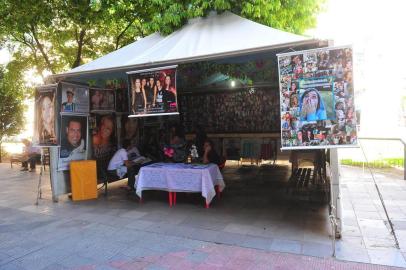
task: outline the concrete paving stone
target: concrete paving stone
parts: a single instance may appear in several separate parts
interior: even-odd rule
[[[406,267],[406,263],[405,259],[400,251],[396,249],[388,249],[384,250],[372,249],[367,249],[371,262],[371,263],[401,267]]]
[[[117,268],[115,268],[109,265],[105,264],[102,264],[98,265],[94,265],[90,266],[93,267],[89,270],[117,270]]]
[[[361,226],[361,232],[363,237],[370,238],[375,238],[388,239],[392,239],[393,237],[389,229],[380,229],[376,228],[376,229],[370,227],[366,228],[362,228]]]
[[[125,255],[120,252],[112,257],[107,263],[106,261],[106,265],[108,265],[116,269],[120,269],[120,265],[121,266],[133,260],[134,259],[130,257]]]
[[[352,249],[347,249],[343,250],[338,248],[337,250],[336,248],[336,258],[343,261],[347,261],[361,263],[371,263],[368,253],[366,250]]]
[[[272,236],[276,238],[292,240],[299,241],[303,241],[304,239],[304,232],[305,234],[304,228],[295,227],[291,227],[285,226],[287,227],[282,227],[275,230],[272,234]]]
[[[364,219],[373,219],[377,220],[381,219],[381,216],[379,212],[377,211],[356,211],[356,214],[357,218]]]
[[[105,262],[109,260],[114,256],[119,253],[123,250],[127,248],[127,245],[123,244],[119,244],[114,242],[109,242],[108,244],[104,243],[103,244],[97,243],[99,244],[94,244],[88,247],[83,249],[77,250],[77,253],[84,257],[84,258],[88,258],[92,260],[94,262]]]
[[[396,247],[394,238],[389,239],[387,238],[372,238],[364,237],[364,242],[367,249],[391,249]]]
[[[169,215],[169,213],[164,213],[166,214],[160,213],[147,213],[147,214],[140,217],[140,220],[148,221],[156,223],[161,222],[166,220],[166,216],[167,218]]]
[[[77,269],[88,266],[88,267],[91,266],[95,265],[94,261],[91,259],[83,257],[77,254],[76,254],[65,257],[57,262],[57,263],[61,265],[70,269]]]
[[[215,242],[217,239],[218,235],[222,233],[222,232],[211,230],[202,229],[196,228],[195,230],[194,228],[194,233],[191,237],[192,239],[204,241],[211,242]]]
[[[270,250],[272,251],[285,252],[300,254],[301,254],[301,242],[297,241],[281,239],[274,239],[271,244]]]
[[[347,218],[343,218],[343,226],[347,226],[358,227],[358,222],[356,218],[357,217],[352,218],[346,217]]]
[[[310,242],[306,241],[302,243],[302,254],[307,255],[318,257],[327,258],[331,257],[333,253],[333,247],[332,243],[328,244],[322,244],[314,242]]]
[[[132,229],[142,230],[151,226],[157,223],[155,222],[148,221],[142,220],[134,220],[136,221],[132,221],[124,226],[124,227]]]
[[[8,263],[4,265],[0,265],[0,269],[3,270],[31,270],[34,268],[26,268],[22,266],[22,265],[15,261]]]
[[[15,242],[11,244],[10,242],[8,246],[3,246],[0,250],[0,252],[2,252],[12,257],[17,257],[25,255],[33,252],[39,250],[44,247],[45,243],[34,241],[27,239],[23,239],[25,240],[18,240]]]
[[[149,265],[144,269],[149,270],[166,270],[171,269],[160,265],[151,264],[153,265]]]
[[[217,239],[215,242],[218,243],[232,245],[241,245],[245,242],[246,238],[246,235],[233,233],[223,232],[222,232],[218,234]]]
[[[245,239],[241,246],[251,248],[266,250],[270,250],[271,244],[273,240],[274,239],[268,238],[251,236],[247,235],[245,238]]]
[[[228,224],[229,223],[219,220],[220,221],[209,219],[204,219],[204,217],[200,217],[196,219],[194,218],[190,218],[183,221],[180,225],[186,226],[211,230],[223,230]]]
[[[47,266],[46,267],[41,269],[42,270],[67,270],[71,269],[67,267],[57,263],[52,263],[54,264],[51,264]]]
[[[232,224],[228,224],[223,230],[225,232],[241,234],[247,234],[252,228],[253,230],[253,226],[231,223]]]
[[[204,252],[196,250],[192,250],[191,253],[190,251],[186,257],[187,260],[195,263],[199,263],[207,261],[209,254],[209,253]]]
[[[173,226],[167,227],[166,232],[168,234],[173,236],[177,236],[189,238],[193,238],[195,234],[196,230],[197,229],[186,225],[176,225],[178,226]]]
[[[305,231],[303,240],[305,241],[319,243],[317,244],[322,244],[329,245],[331,242],[331,232],[316,233],[318,232],[316,231]]]

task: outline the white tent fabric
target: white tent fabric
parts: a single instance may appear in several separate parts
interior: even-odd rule
[[[163,63],[167,63],[171,61],[197,58],[207,56],[218,55],[246,50],[296,42],[308,40],[307,38],[275,29],[243,18],[229,12],[225,12],[219,15],[214,13],[204,18],[198,18],[190,20],[185,26],[169,35],[164,37],[157,33],[150,35],[124,47],[86,64],[82,65],[67,72],[64,74],[85,73],[100,70],[114,69],[125,67],[133,67]]]

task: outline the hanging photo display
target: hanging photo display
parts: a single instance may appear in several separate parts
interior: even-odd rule
[[[118,112],[128,113],[129,112],[129,108],[128,89],[126,88],[119,88],[115,90],[116,92],[116,102],[115,111]]]
[[[55,118],[56,102],[56,95],[57,85],[50,85],[37,88],[35,92],[35,108],[34,106],[35,114],[33,144],[36,146],[58,146],[57,134],[56,132],[57,130]]]
[[[87,86],[86,86],[64,82],[60,83],[61,87],[61,112],[76,113],[88,113],[89,109],[89,91]]]
[[[115,90],[113,89],[90,88],[90,110],[93,111],[114,111],[115,109]]]
[[[107,170],[108,163],[114,154],[117,148],[116,123],[116,118],[114,114],[93,114],[90,121],[92,129],[91,130],[92,140],[93,158],[97,160],[97,165],[102,169]]]
[[[120,143],[121,145],[124,140],[130,140],[134,145],[138,145],[139,139],[139,120],[136,118],[132,117],[128,117],[128,115],[121,115],[120,121],[120,125],[118,128],[120,131]]]
[[[164,67],[157,69],[142,70],[127,73],[129,76],[129,82],[130,112],[133,117],[140,117],[158,115],[178,114],[176,79],[176,66],[171,66],[169,67]]]
[[[332,148],[337,147],[352,147],[357,146],[357,136],[356,127],[357,123],[354,105],[353,64],[353,54],[352,47],[325,48],[282,54],[278,54],[281,115],[281,139],[282,149]]]
[[[60,139],[61,145],[59,155],[58,166],[58,170],[69,170],[70,161],[75,160],[82,160],[86,159],[87,125],[87,116],[71,115],[61,115],[61,124]]]

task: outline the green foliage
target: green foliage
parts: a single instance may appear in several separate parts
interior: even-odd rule
[[[15,59],[19,59],[25,65],[24,69],[35,68],[39,75],[43,75],[45,71],[56,73],[68,70],[128,44],[139,38],[157,31],[163,34],[169,34],[184,25],[188,19],[206,15],[213,10],[219,12],[230,11],[238,15],[275,28],[301,34],[308,28],[315,26],[317,13],[319,13],[325,0],[253,0],[247,1],[225,0],[193,0],[189,1],[169,0],[140,0],[136,1],[122,0],[21,0],[0,0],[0,46],[7,45],[13,53]]]
[[[23,116],[25,108],[23,102],[27,92],[23,82],[21,74],[19,74],[20,67],[18,62],[11,62],[7,65],[7,69],[0,67],[0,143],[7,136],[13,136],[19,133],[22,129],[24,125],[24,116]]]
[[[379,168],[400,167],[404,167],[404,158],[382,158],[384,159],[369,161],[368,163],[363,161],[359,161],[350,159],[343,159],[339,162],[343,165],[355,166],[359,167],[368,165],[370,167],[375,168]]]

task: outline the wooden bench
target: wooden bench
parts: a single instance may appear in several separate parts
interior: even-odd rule
[[[10,165],[12,169],[13,167],[13,163],[22,163],[21,159],[22,157],[22,155],[20,154],[14,154],[10,156]]]

